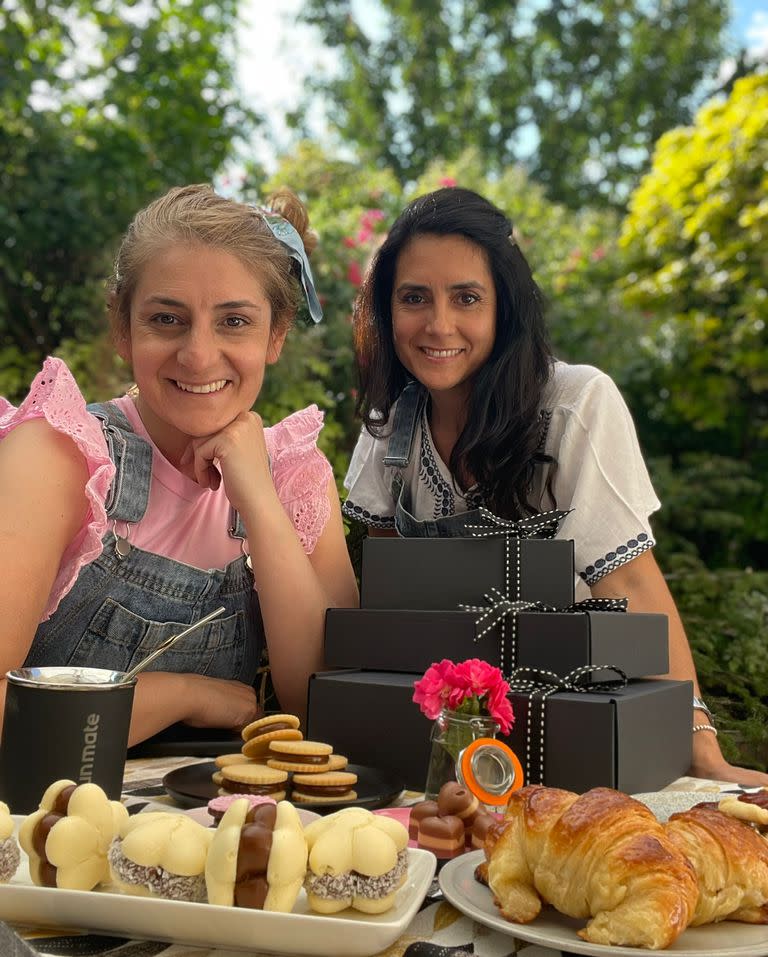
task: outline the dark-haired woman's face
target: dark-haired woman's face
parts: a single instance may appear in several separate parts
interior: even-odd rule
[[[454,393],[464,398],[470,390],[473,377],[489,358],[494,345],[496,325],[496,297],[494,281],[484,249],[462,236],[423,235],[411,240],[401,251],[397,260],[392,295],[392,320],[395,351],[405,368],[432,393]]]

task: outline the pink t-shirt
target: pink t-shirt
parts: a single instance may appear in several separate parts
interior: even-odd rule
[[[129,528],[129,541],[137,547],[205,570],[224,567],[243,553],[240,541],[229,536],[230,507],[222,486],[216,491],[202,488],[177,470],[153,444],[130,397],[124,396],[115,401],[137,434],[149,442],[153,452],[153,470],[147,511],[142,520]],[[0,397],[0,439],[23,421],[43,417],[57,430],[71,437],[85,458],[90,473],[85,492],[91,507],[83,525],[64,555],[42,620],[47,620],[74,583],[81,568],[101,553],[101,539],[112,524],[107,518],[104,503],[115,471],[99,422],[87,412],[84,400],[69,370],[60,359],[48,358],[33,382],[28,396],[17,409]],[[294,525],[306,553],[312,552],[331,512],[326,490],[333,471],[316,444],[324,414],[313,404],[264,430],[272,467],[272,476],[279,498]],[[117,532],[125,534],[125,523],[118,523]]]

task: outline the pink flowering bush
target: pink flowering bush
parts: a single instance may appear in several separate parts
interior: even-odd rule
[[[415,682],[413,700],[428,718],[436,720],[444,709],[467,715],[489,715],[499,726],[502,733],[508,734],[514,721],[514,716],[508,697],[509,687],[500,670],[484,661],[474,658],[456,664],[445,658],[429,667],[422,678]]]

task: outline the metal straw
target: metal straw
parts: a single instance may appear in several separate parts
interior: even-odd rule
[[[180,632],[171,636],[160,645],[150,654],[122,676],[119,683],[131,682],[137,675],[158,657],[165,652],[180,639],[206,624],[220,615],[226,610],[223,605]]]

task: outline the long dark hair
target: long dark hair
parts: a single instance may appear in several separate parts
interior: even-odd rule
[[[355,303],[353,319],[359,382],[357,409],[371,435],[384,435],[391,407],[412,377],[398,359],[394,349],[391,302],[397,260],[405,245],[418,236],[459,234],[485,251],[494,282],[497,302],[496,333],[492,355],[474,377],[465,424],[448,462],[453,477],[471,475],[477,482],[485,505],[498,514],[511,519],[537,510],[526,501],[536,463],[552,460],[540,451],[542,432],[540,409],[543,391],[550,377],[553,360],[545,324],[543,296],[532,277],[531,270],[514,239],[512,223],[501,210],[473,191],[452,187],[431,192],[412,201],[398,217],[372,262]]]

